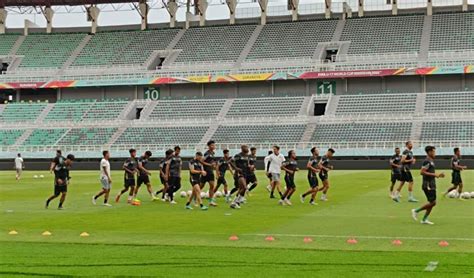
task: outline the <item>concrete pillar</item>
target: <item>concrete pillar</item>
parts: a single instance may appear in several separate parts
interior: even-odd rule
[[[268,0],[258,0],[259,6],[260,4],[261,14],[261,25],[265,25],[266,24],[267,10],[268,4]]]
[[[176,2],[176,0],[170,0],[166,6],[166,8],[170,16],[170,27],[173,28],[176,26],[176,14],[178,10],[178,6]]]
[[[186,14],[185,29],[189,29],[190,25],[190,22],[191,20],[194,16],[191,12],[190,10],[191,0],[187,0],[186,5]]]
[[[4,8],[0,8],[0,34],[5,34],[6,30],[6,19],[8,14],[6,10]]]
[[[392,15],[397,15],[398,13],[398,7],[397,0],[392,0]]]
[[[236,0],[226,0],[226,3],[228,7],[230,15],[229,24],[233,25],[234,23],[235,25],[235,14],[236,10],[237,2]]]
[[[332,0],[325,0],[325,17],[326,19],[330,19],[331,17],[331,12]]]
[[[431,16],[433,13],[433,9],[432,0],[427,0],[427,15]]]
[[[94,34],[97,32],[98,22],[98,18],[100,13],[100,9],[95,6],[92,6],[87,9],[88,15],[90,19],[91,23],[91,33]]]
[[[29,28],[34,27],[40,27],[31,21],[26,19],[25,18],[24,25],[24,36],[27,36],[29,32]]]
[[[197,9],[199,17],[200,22],[199,24],[200,26],[204,26],[205,25],[206,17],[206,11],[208,7],[208,3],[207,0],[197,0]]]
[[[463,12],[467,12],[468,10],[468,0],[463,0],[462,5],[462,10]]]
[[[299,0],[288,0],[288,9],[292,11],[292,21],[297,21],[298,19],[298,14]]]
[[[46,7],[44,11],[44,14],[46,21],[47,24],[46,33],[50,34],[52,31],[52,25],[54,14],[54,12],[50,6],[48,7]]]
[[[352,18],[352,11],[351,7],[346,3],[348,2],[343,2],[343,19],[350,18]]]
[[[149,6],[146,2],[146,0],[140,0],[139,4],[138,5],[138,11],[141,17],[141,30],[146,30],[148,26],[148,18]]]
[[[359,17],[363,17],[364,15],[364,0],[358,0],[358,15]]]

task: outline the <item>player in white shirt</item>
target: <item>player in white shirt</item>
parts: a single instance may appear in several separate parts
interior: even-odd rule
[[[22,172],[24,168],[24,163],[23,158],[22,158],[20,153],[18,153],[17,156],[14,161],[16,173],[16,180],[19,181],[21,177]]]
[[[281,154],[280,153],[280,147],[278,146],[273,146],[273,154],[270,155],[268,161],[269,164],[267,168],[267,174],[271,175],[271,191],[270,198],[275,198],[274,195],[275,187],[278,191],[281,198],[282,196],[280,183],[280,179],[281,169],[282,165],[285,160],[285,157]]]
[[[100,162],[100,180],[102,187],[101,191],[97,194],[92,197],[92,202],[95,206],[97,200],[100,196],[104,195],[104,201],[103,205],[106,206],[111,207],[112,205],[108,203],[108,200],[111,188],[112,181],[111,176],[110,165],[109,158],[110,160],[110,155],[109,151],[103,151],[103,157],[101,161]]]
[[[270,157],[273,153],[273,151],[271,149],[269,152],[268,150],[268,154],[264,159],[264,168],[267,176],[269,180],[269,184],[266,187],[267,190],[270,194],[271,190],[271,174],[268,173],[269,161]]]

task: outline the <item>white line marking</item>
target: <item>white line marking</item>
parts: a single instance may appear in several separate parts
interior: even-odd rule
[[[424,270],[425,271],[433,272],[437,267],[438,265],[438,261],[430,261],[427,265]]]
[[[329,238],[350,238],[355,237],[353,238],[372,239],[394,239],[419,240],[442,240],[463,241],[474,241],[474,238],[454,238],[432,237],[414,237],[392,236],[362,236],[350,235],[352,236],[344,235],[321,235],[299,234],[275,234],[269,233],[267,234],[243,234],[243,236],[266,236],[270,235],[282,237],[306,237]]]

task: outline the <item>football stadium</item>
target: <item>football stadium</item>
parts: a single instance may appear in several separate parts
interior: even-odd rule
[[[0,277],[148,276],[162,277],[474,277],[474,71],[474,0],[105,0],[0,0]]]

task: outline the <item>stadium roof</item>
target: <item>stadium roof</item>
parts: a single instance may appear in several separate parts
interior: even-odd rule
[[[13,6],[46,6],[65,5],[72,6],[76,5],[97,4],[121,3],[139,2],[138,0],[134,1],[118,0],[0,0],[0,7]]]

